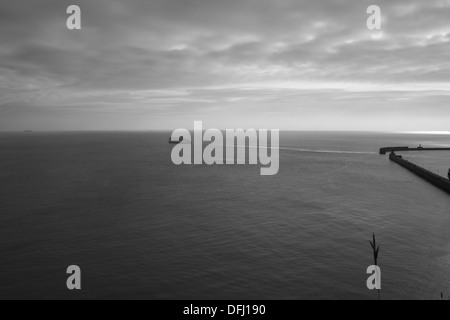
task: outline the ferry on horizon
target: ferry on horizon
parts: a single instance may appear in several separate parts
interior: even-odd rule
[[[183,137],[180,137],[178,141],[176,140],[172,140],[170,136],[169,139],[169,144],[178,144],[182,142],[183,141]]]

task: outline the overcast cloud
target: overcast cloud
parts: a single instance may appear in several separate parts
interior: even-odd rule
[[[18,0],[0,2],[0,130],[145,130],[190,127],[194,120],[203,120],[205,126],[223,128],[249,127],[306,130],[437,130],[450,130],[450,0],[398,0],[382,1],[342,0],[327,1],[311,0],[65,0]],[[382,31],[371,31],[366,28],[366,9],[373,3],[382,8]],[[82,12],[82,31],[66,29],[66,8],[72,4],[80,5]]]

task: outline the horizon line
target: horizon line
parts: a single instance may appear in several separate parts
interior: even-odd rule
[[[0,133],[86,133],[129,132],[172,132],[177,129],[149,129],[145,130],[121,129],[108,129],[96,130],[90,129],[68,130],[33,130],[29,129],[27,130],[0,130]],[[266,129],[269,130],[278,130],[281,132],[320,132],[324,133],[328,132],[337,133],[367,133],[390,134],[413,134],[436,135],[450,135],[450,131],[426,131],[428,130],[420,131],[387,131],[365,130],[310,130],[288,129]],[[228,130],[226,129],[218,129],[221,131]],[[233,130],[241,129],[243,128],[235,128]],[[244,130],[253,129],[255,128],[242,129]],[[192,129],[187,129],[190,131],[195,131]],[[254,129],[256,130],[260,130],[262,129]]]

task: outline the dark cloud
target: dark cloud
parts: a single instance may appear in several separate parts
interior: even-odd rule
[[[95,129],[97,119],[101,128],[171,128],[191,119],[206,119],[216,126],[249,126],[256,125],[293,129],[342,128],[394,129],[394,123],[378,122],[378,116],[367,120],[367,113],[400,120],[406,108],[411,121],[395,125],[395,129],[416,130],[445,130],[440,114],[446,114],[449,92],[450,64],[448,57],[450,46],[450,0],[421,1],[417,0],[367,1],[353,0],[318,1],[314,0],[102,0],[91,1],[21,0],[0,3],[0,129],[9,130],[39,118],[39,125],[54,129]],[[366,8],[374,3],[382,7],[383,31],[371,31],[366,28]],[[72,31],[65,29],[66,9],[72,3],[82,8],[82,31]],[[433,106],[434,113],[428,113],[425,128],[409,127],[424,118],[425,104]],[[110,122],[101,120],[106,114],[111,118]],[[344,116],[350,120],[336,124]]]

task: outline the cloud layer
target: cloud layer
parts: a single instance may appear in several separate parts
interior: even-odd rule
[[[311,0],[115,0],[39,1],[24,0],[0,3],[0,130],[44,130],[171,129],[192,125],[193,120],[203,120],[207,126],[222,128],[247,127],[309,130],[448,130],[450,86],[450,0],[427,1],[409,0],[376,1],[346,0],[323,1]],[[72,4],[80,5],[82,12],[82,31],[66,30],[66,8]],[[382,12],[382,31],[373,31],[366,29],[367,7],[372,4],[380,5]]]

